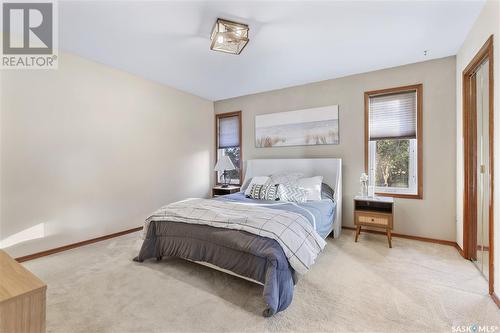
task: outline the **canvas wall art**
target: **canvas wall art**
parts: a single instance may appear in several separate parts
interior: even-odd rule
[[[257,115],[255,119],[255,143],[256,147],[277,147],[290,146],[313,145],[326,145],[339,143],[339,118],[338,105],[332,105],[330,106],[306,109],[294,111]]]

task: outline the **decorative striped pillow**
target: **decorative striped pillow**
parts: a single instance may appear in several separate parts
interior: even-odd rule
[[[279,199],[278,195],[277,186],[275,185],[267,185],[253,184],[249,193],[248,197],[255,199],[264,200],[270,200],[274,201]]]
[[[302,203],[307,202],[308,192],[306,189],[300,187],[281,184],[278,187],[278,196],[280,200],[284,201]]]

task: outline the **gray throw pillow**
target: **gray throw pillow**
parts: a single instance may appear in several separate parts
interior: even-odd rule
[[[278,196],[277,185],[267,185],[253,184],[250,190],[248,197],[255,199],[262,200],[268,200],[273,201],[278,200]]]

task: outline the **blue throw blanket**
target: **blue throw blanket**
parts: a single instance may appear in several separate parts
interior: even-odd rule
[[[268,201],[258,200],[250,198],[246,198],[243,192],[239,192],[232,194],[219,197],[215,200],[232,201],[254,203],[259,205],[264,204],[269,208],[284,210],[301,214],[306,217],[321,237],[326,238],[331,231],[335,219],[336,203],[329,197],[323,196],[323,199],[319,201],[310,201],[303,203],[293,203],[278,201]]]

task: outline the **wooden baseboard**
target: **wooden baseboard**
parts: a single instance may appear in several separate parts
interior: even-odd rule
[[[16,258],[17,262],[22,262],[30,260],[72,249],[94,243],[112,238],[121,236],[130,233],[136,232],[142,230],[142,226],[134,228],[111,234],[106,235],[99,237],[71,244],[24,256]],[[451,246],[455,247],[459,253],[463,256],[463,251],[456,242],[451,241],[428,238],[424,237],[407,235],[404,234],[392,233],[392,236],[402,238],[433,243]],[[375,230],[365,229],[362,231],[366,232],[385,235],[385,232]],[[355,227],[343,226],[342,225],[342,229],[355,230]]]
[[[19,262],[23,262],[46,256],[68,250],[83,246],[105,240],[116,237],[135,232],[142,230],[142,226],[106,235],[91,239],[51,249],[20,257],[14,259]]]
[[[500,300],[499,298],[495,293],[494,291],[491,295],[491,297],[497,306],[500,308]]]
[[[463,249],[457,244],[459,243],[455,243],[455,246],[460,255],[465,259],[465,255]]]
[[[420,241],[440,244],[442,245],[446,245],[455,247],[460,252],[458,244],[456,242],[444,240],[429,238],[417,236],[408,235],[395,233],[392,233],[392,236],[402,238]],[[370,233],[386,235],[386,232],[382,231],[367,229],[362,229],[363,232],[368,232]],[[343,229],[354,230],[356,229],[353,227],[346,226],[342,226]]]

